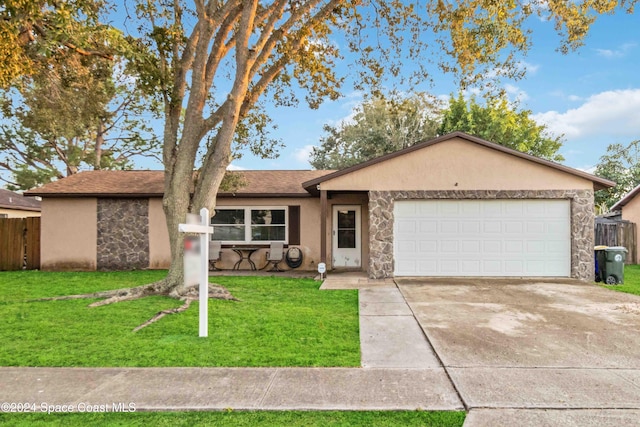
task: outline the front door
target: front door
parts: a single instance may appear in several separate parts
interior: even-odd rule
[[[361,209],[359,205],[333,205],[333,212],[332,247],[332,268],[349,267],[361,267]]]

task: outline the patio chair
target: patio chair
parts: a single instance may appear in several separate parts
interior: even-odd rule
[[[210,241],[209,244],[209,271],[220,271],[220,269],[215,266],[215,263],[221,259],[221,255],[222,251],[221,246],[221,242],[217,241]]]
[[[284,255],[284,246],[282,242],[272,242],[269,250],[267,253],[267,267],[270,263],[274,265],[270,271],[283,272],[278,266],[279,262],[283,261]]]

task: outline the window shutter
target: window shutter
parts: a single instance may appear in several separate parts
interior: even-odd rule
[[[300,245],[300,206],[288,206],[288,222],[289,220],[288,229],[289,234],[288,238],[288,245]]]

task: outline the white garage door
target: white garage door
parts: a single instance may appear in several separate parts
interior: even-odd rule
[[[570,208],[568,200],[412,200],[395,202],[394,215],[394,256],[396,276],[547,276],[565,277],[570,276]]]

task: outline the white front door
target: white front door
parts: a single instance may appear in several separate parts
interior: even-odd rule
[[[349,267],[361,267],[361,210],[359,205],[333,205],[332,251],[332,268]]]

